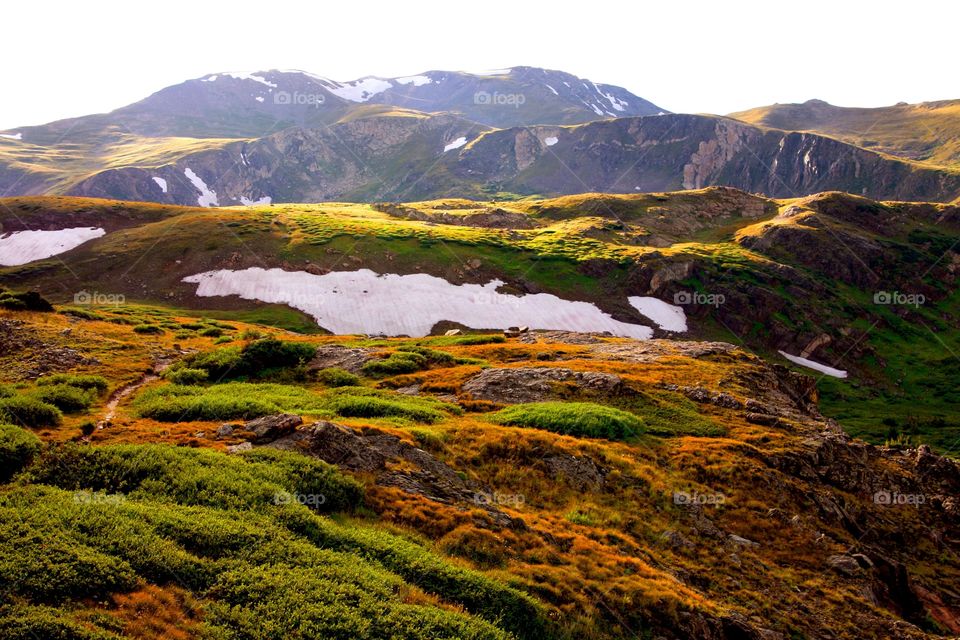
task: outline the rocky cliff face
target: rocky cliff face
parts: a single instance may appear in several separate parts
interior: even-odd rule
[[[668,115],[611,120],[572,127],[525,127],[491,130],[451,116],[424,116],[409,114],[363,118],[323,128],[293,128],[263,138],[187,155],[151,173],[132,167],[96,174],[72,188],[73,194],[130,199],[143,199],[180,204],[196,204],[204,192],[182,176],[188,166],[198,173],[222,205],[268,197],[275,202],[303,202],[344,199],[360,201],[418,199],[508,191],[520,194],[558,195],[594,191],[621,193],[663,191],[723,185],[777,197],[795,197],[827,190],[840,190],[880,199],[950,201],[960,192],[960,174],[910,164],[816,135],[760,129],[728,119],[704,116]],[[155,175],[174,187],[163,194],[151,179]]]

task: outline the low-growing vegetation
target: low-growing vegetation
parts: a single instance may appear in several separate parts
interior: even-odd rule
[[[491,418],[496,422],[507,425],[540,429],[566,435],[594,437],[620,440],[640,435],[644,430],[644,422],[635,415],[612,407],[584,402],[542,402],[514,405],[498,412]]]

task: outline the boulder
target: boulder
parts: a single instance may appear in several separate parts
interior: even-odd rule
[[[292,432],[303,423],[302,417],[294,414],[279,414],[266,416],[246,422],[243,427],[244,431],[249,432],[251,441],[257,443],[263,443],[275,440]]]

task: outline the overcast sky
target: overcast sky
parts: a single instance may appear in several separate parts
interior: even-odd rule
[[[470,2],[442,1],[381,1],[201,0],[53,2],[44,0],[5,3],[1,20],[3,49],[0,130],[118,108],[169,85],[216,71],[249,71],[276,68],[306,70],[341,81],[366,75],[401,76],[432,69],[479,70],[525,65],[564,70],[598,82],[620,85],[670,111],[723,113],[776,102],[800,102],[815,97],[843,106],[874,106],[960,97],[956,42],[960,2],[945,0],[898,2],[847,0],[806,0],[802,2],[697,0],[576,2],[519,0]]]

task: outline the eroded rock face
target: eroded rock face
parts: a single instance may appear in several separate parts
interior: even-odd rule
[[[589,394],[618,395],[629,392],[620,377],[612,374],[572,370],[563,368],[537,367],[533,368],[495,368],[487,369],[466,381],[462,387],[463,392],[470,394],[471,398],[503,403],[518,403],[535,402],[558,398],[572,391]]]
[[[460,475],[452,468],[425,451],[391,434],[368,428],[359,430],[327,421],[321,421],[272,441],[269,446],[280,449],[295,451],[318,458],[348,471],[372,474],[379,486],[392,487],[442,503],[450,503],[484,510],[497,526],[523,528],[523,521],[510,516],[481,498],[489,493],[486,489],[473,481]],[[391,467],[398,462],[406,469],[398,471]]]

